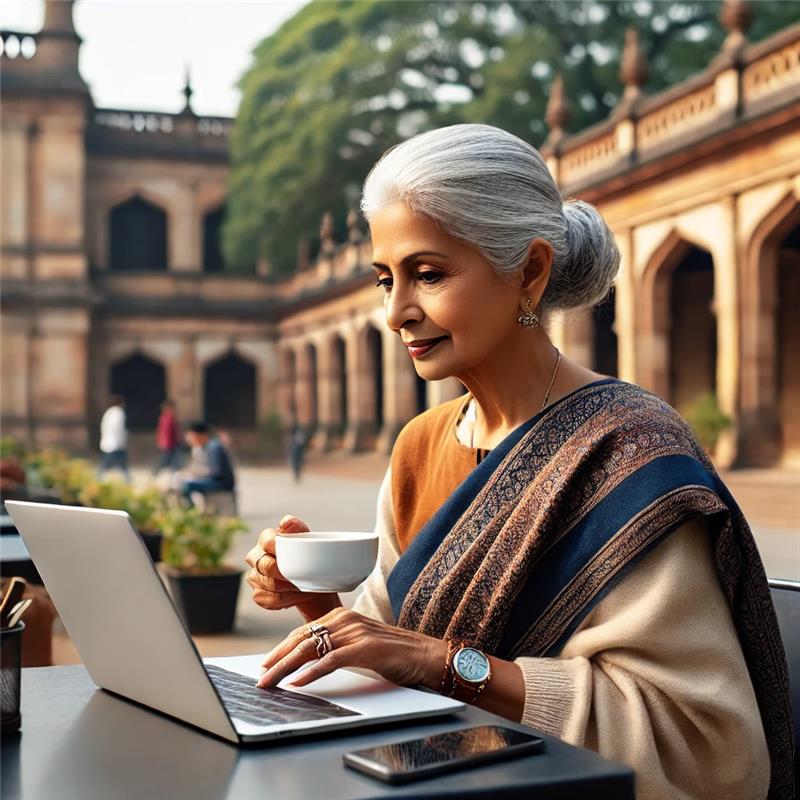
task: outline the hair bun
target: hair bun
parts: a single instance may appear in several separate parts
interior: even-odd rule
[[[610,290],[619,268],[620,255],[613,233],[597,209],[592,205],[579,200],[569,200],[563,204],[562,209],[566,225],[566,258],[553,265],[550,282],[543,299],[543,305],[555,309],[575,309],[595,306],[605,298]]]

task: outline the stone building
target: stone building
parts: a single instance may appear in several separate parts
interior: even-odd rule
[[[312,445],[322,450],[388,448],[402,425],[415,414],[462,391],[456,380],[428,384],[418,379],[404,347],[383,324],[382,300],[369,267],[371,246],[351,213],[344,242],[337,242],[330,215],[321,221],[321,253],[311,264],[300,247],[296,273],[278,281],[260,264],[249,274],[225,272],[218,245],[227,188],[229,119],[196,116],[187,80],[185,109],[179,114],[96,108],[78,69],[79,40],[72,23],[71,2],[47,2],[43,29],[35,35],[2,31],[2,199],[0,249],[2,260],[2,434],[86,450],[95,445],[97,424],[111,390],[127,396],[131,428],[150,438],[162,397],[172,396],[183,419],[201,416],[233,432],[241,448],[259,448],[259,428],[298,424],[313,432]],[[723,50],[704,72],[658,95],[645,97],[640,88],[648,76],[634,33],[629,33],[621,73],[627,89],[610,119],[575,135],[565,134],[569,104],[556,80],[547,115],[551,133],[542,151],[564,194],[598,204],[616,234],[623,258],[613,297],[596,310],[549,321],[552,336],[565,353],[594,368],[653,389],[684,411],[703,393],[715,392],[720,408],[735,421],[715,453],[720,464],[800,464],[800,83],[800,25],[753,45],[746,42],[747,7],[729,1],[722,16],[729,34]]]

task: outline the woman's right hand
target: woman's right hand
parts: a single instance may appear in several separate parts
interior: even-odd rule
[[[300,591],[281,574],[278,568],[275,550],[275,536],[279,533],[283,534],[309,531],[309,527],[299,518],[289,515],[282,518],[277,529],[267,528],[260,532],[257,545],[248,552],[245,561],[251,568],[247,576],[247,581],[253,591],[253,601],[264,609],[277,610],[296,606],[306,621],[313,621],[341,605],[338,594],[304,592]]]

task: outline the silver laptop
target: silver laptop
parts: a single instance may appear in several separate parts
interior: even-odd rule
[[[201,659],[142,542],[126,512],[12,501],[5,504],[93,681],[101,687],[235,743],[255,742],[415,718],[443,716],[464,708],[464,704],[432,693],[402,687],[349,670],[338,670],[302,688],[258,690],[255,686],[263,655]]]

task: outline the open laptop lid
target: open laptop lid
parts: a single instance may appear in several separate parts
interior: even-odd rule
[[[75,644],[93,681],[99,686],[237,743],[240,739],[207,674],[193,642],[171,600],[126,512],[12,501],[5,503],[57,608],[68,633]]]
[[[464,703],[432,693],[416,691],[342,669],[294,692],[320,697],[353,712],[352,716],[256,726],[230,717],[214,687],[193,642],[126,512],[15,501],[5,503],[95,684],[233,742],[262,741],[280,736],[300,736],[322,731],[363,726],[395,720],[449,715],[464,708]],[[206,660],[215,665],[255,680],[260,673],[260,655]]]

